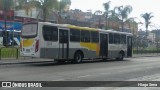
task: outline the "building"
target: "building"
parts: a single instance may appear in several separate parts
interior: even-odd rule
[[[84,12],[78,9],[74,9],[76,10],[70,10],[68,14],[71,20],[84,21],[90,21],[90,20],[92,17],[92,12],[88,11],[90,12]]]
[[[156,38],[156,34],[151,32],[149,32],[147,38],[150,42],[155,42]]]

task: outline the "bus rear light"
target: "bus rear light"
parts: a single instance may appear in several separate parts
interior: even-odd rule
[[[39,46],[39,40],[37,40],[36,43],[35,48],[35,52],[38,52]]]

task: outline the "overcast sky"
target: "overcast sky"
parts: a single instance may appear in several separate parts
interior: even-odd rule
[[[111,2],[111,9],[112,9],[116,6],[127,5],[131,5],[133,8],[133,10],[129,17],[136,17],[140,19],[134,19],[138,22],[144,22],[144,20],[139,16],[143,13],[150,12],[152,12],[154,16],[151,20],[152,24],[154,24],[154,27],[149,28],[151,29],[155,29],[160,28],[160,0],[110,0]],[[82,11],[86,11],[90,9],[93,11],[91,12],[97,11],[95,10],[100,10],[104,11],[103,4],[105,2],[110,1],[108,0],[71,0],[72,2],[71,9],[81,9]],[[142,25],[139,25],[139,27],[143,29]]]

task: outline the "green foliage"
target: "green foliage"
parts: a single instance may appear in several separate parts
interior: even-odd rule
[[[151,22],[150,23],[150,19],[154,17],[152,14],[153,13],[144,13],[146,14],[141,14],[141,17],[145,20],[145,24],[146,32],[148,29],[148,27]]]
[[[14,5],[14,4],[13,0],[0,0],[0,9],[5,9],[7,11],[12,9]]]
[[[25,0],[24,1],[20,0],[19,0],[21,4],[19,7],[20,8],[22,8],[26,10],[26,14],[28,15],[28,14],[32,9],[33,8],[37,8],[38,12],[39,10],[37,18],[39,18],[40,15],[43,16],[43,21],[47,21],[46,20],[51,13],[57,13],[59,10],[60,12],[63,11],[66,6],[66,5],[70,5],[71,3],[71,1],[69,0],[59,0],[61,1],[55,0],[29,0],[29,1],[24,3]]]
[[[132,6],[128,5],[124,6],[122,6],[116,7],[116,11],[118,15],[120,20],[123,20],[128,18],[128,16],[132,11]]]
[[[59,3],[59,11],[62,12],[63,12],[65,8],[67,5],[71,5],[71,0],[60,0]]]
[[[19,48],[14,48],[10,47],[12,48],[0,48],[1,53],[0,51],[0,57],[3,58],[8,58],[6,59],[10,58],[18,58],[19,56],[20,52],[19,54]],[[18,57],[17,57],[17,56],[18,56]]]

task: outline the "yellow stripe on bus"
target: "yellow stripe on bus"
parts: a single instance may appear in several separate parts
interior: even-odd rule
[[[83,30],[88,30],[95,31],[99,31],[95,28],[93,28],[83,27],[71,25],[68,25],[68,28],[76,29]]]
[[[80,44],[81,46],[93,51],[96,51],[96,54],[99,55],[99,44],[97,43],[90,43],[80,42]]]
[[[34,39],[26,39],[28,40],[23,40],[23,47],[28,47],[33,45],[34,41]]]

